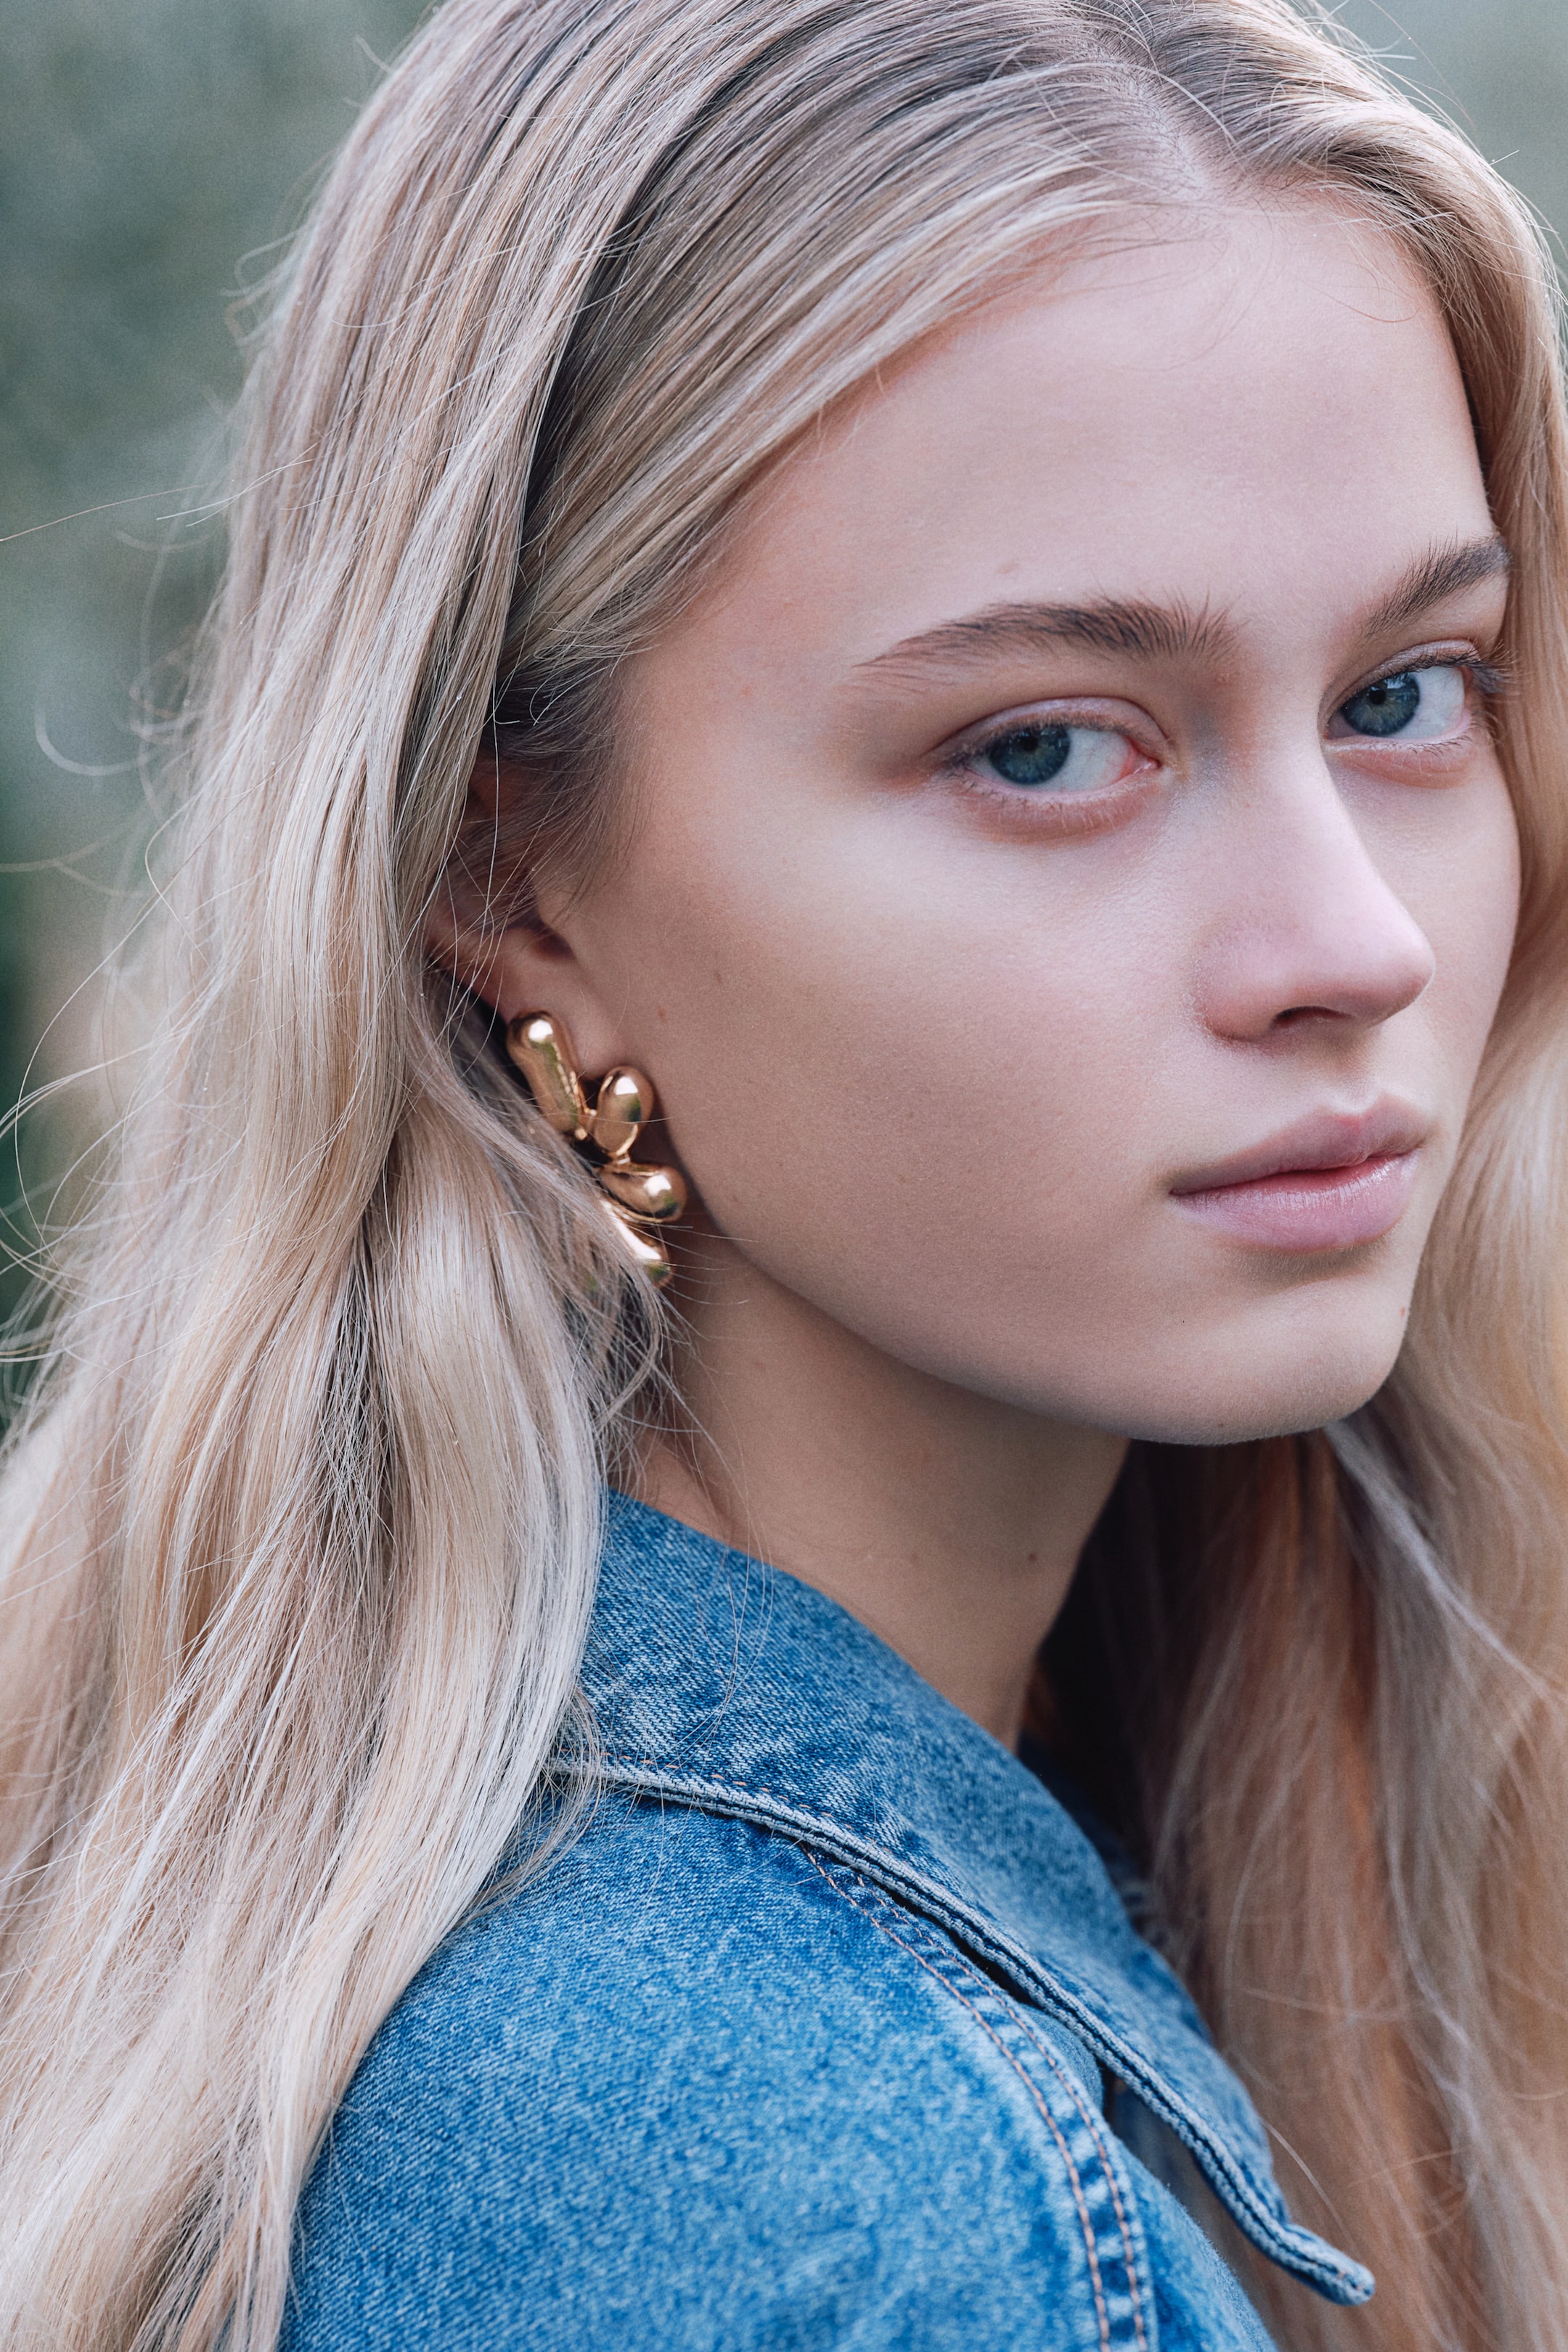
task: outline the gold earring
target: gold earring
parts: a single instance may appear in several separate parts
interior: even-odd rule
[[[686,1186],[676,1169],[635,1163],[629,1157],[640,1128],[653,1117],[656,1096],[644,1075],[627,1066],[612,1070],[601,1082],[590,1111],[564,1024],[547,1013],[537,1012],[514,1018],[506,1030],[506,1053],[525,1079],[540,1110],[555,1131],[593,1145],[605,1156],[595,1173],[606,1196],[605,1204],[640,1268],[657,1286],[668,1281],[673,1268],[658,1234],[644,1229],[679,1218],[687,1204]]]

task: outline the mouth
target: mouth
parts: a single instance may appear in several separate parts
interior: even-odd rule
[[[1363,1113],[1317,1113],[1247,1151],[1179,1177],[1169,1191],[1183,1212],[1256,1246],[1298,1254],[1343,1251],[1373,1243],[1392,1230],[1409,1205],[1419,1173],[1420,1153],[1431,1132],[1431,1123],[1403,1105],[1384,1100]]]

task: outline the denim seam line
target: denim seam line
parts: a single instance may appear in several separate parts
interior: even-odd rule
[[[1116,2160],[1101,2116],[1091,2106],[1079,2080],[1033,2026],[1026,2009],[1021,2003],[1008,2002],[1009,2020],[1059,2079],[1077,2109],[1102,2162],[1122,2242],[1133,2307],[1134,2327],[1139,2345],[1146,2348],[1146,2337],[1141,2315],[1143,2305],[1135,2246],[1135,2220],[1123,2198]],[[952,1947],[952,1962],[976,1985],[1005,2000],[963,1952]]]
[[[830,1867],[807,1849],[805,1854],[838,1895],[882,1935],[916,1962],[973,2021],[1019,2079],[1052,2137],[1068,2172],[1089,2268],[1101,2347],[1111,2347],[1112,2336],[1094,2223],[1089,2209],[1079,2168],[1061,2128],[1038,2087],[976,2001],[961,1990],[946,1972],[949,1964],[993,1998],[1005,1998],[944,1937],[940,1958],[921,1952],[872,1907],[878,1898],[898,1909],[900,1924],[931,1932],[927,1923],[911,1918],[889,1894],[839,1864]],[[1033,2035],[1026,2035],[1064,2086],[1088,2132],[1103,2171],[1116,2216],[1129,2285],[1134,2335],[1142,2352],[1150,2352],[1141,2315],[1143,2301],[1123,2204],[1102,2137],[1090,2119],[1081,2087],[1060,2060]],[[851,1893],[843,1879],[849,1878],[858,1892]]]
[[[1048,2012],[1061,2016],[1098,2058],[1131,2086],[1193,2153],[1246,2236],[1284,2268],[1325,2290],[1335,2302],[1362,2303],[1372,2294],[1373,2281],[1363,2266],[1304,2231],[1285,2211],[1277,2189],[1270,2203],[1223,2140],[1120,2035],[986,1919],[940,1885],[834,1822],[806,1812],[767,1788],[660,1769],[646,1760],[611,1754],[599,1757],[595,1776],[605,1785],[625,1787],[634,1794],[735,1818],[866,1870],[874,1879],[951,1931],[963,1936],[1013,1975]]]

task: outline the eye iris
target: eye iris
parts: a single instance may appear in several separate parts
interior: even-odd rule
[[[986,746],[986,757],[994,771],[1007,782],[1025,786],[1039,786],[1055,779],[1066,766],[1071,749],[1071,730],[1062,724],[1022,729],[999,739]]]
[[[1356,731],[1372,736],[1390,736],[1400,732],[1415,718],[1421,702],[1421,685],[1418,672],[1407,672],[1386,677],[1363,689],[1343,707],[1343,718]]]

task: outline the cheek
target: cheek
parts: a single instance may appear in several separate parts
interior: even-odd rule
[[[1459,824],[1416,859],[1405,898],[1433,947],[1436,964],[1428,1013],[1457,1082],[1468,1090],[1486,1043],[1509,971],[1519,913],[1520,858],[1517,824],[1504,781],[1499,773],[1468,792]]]
[[[889,834],[847,830],[806,870],[798,849],[715,865],[692,857],[646,875],[647,902],[660,911],[625,971],[642,989],[656,967],[667,1014],[650,1045],[674,1139],[713,1219],[763,1270],[868,1336],[942,1369],[1016,1313],[1026,1291],[1063,1326],[1088,1311],[1088,1278],[1110,1201],[1136,1203],[1155,1159],[1137,1132],[1184,990],[1159,960],[1170,956],[1168,928],[1120,924],[1110,953],[1102,890],[1047,894],[1037,873],[1016,881],[984,852],[934,856]],[[1083,1303],[1063,1272],[1077,1267],[1086,1281]]]

